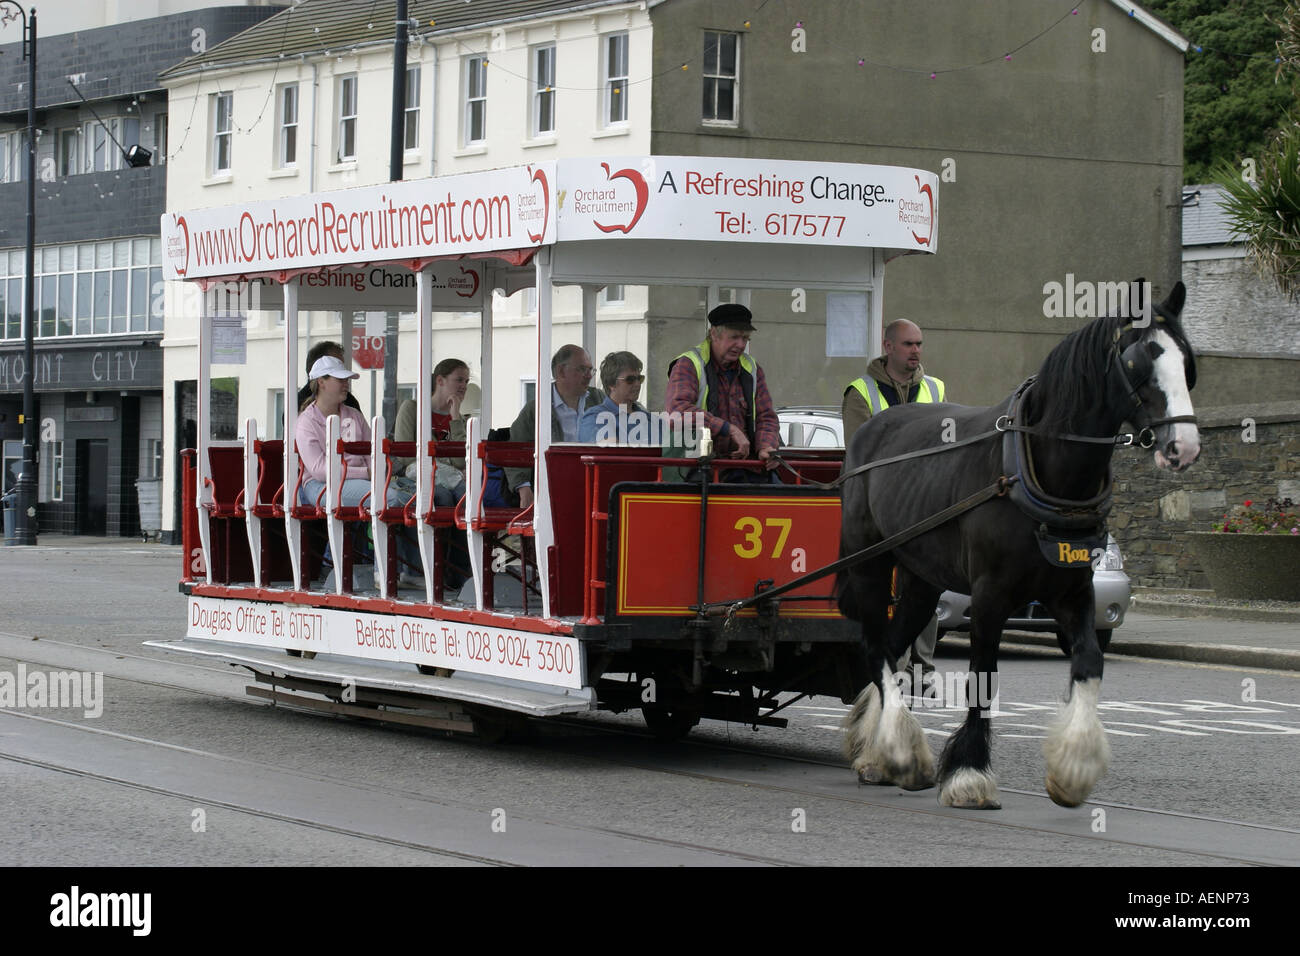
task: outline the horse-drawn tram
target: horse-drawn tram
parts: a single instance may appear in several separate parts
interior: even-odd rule
[[[608,284],[706,288],[711,312],[722,288],[858,293],[870,354],[879,354],[884,263],[897,254],[936,252],[937,176],[920,170],[880,166],[659,156],[575,159],[164,215],[162,229],[167,278],[199,285],[197,437],[183,488],[187,638],[163,647],[245,666],[257,677],[250,694],[341,713],[492,736],[521,716],[640,709],[655,732],[680,736],[704,717],[782,727],[781,709],[802,694],[854,700],[845,738],[861,781],[938,787],[943,804],[997,807],[989,750],[992,707],[978,692],[936,766],[917,722],[903,704],[890,667],[930,617],[942,589],[972,594],[971,685],[995,687],[998,639],[1010,611],[1039,599],[1060,624],[1072,653],[1069,703],[1047,746],[1047,790],[1059,804],[1081,803],[1105,769],[1108,752],[1096,708],[1103,661],[1092,619],[1091,546],[1104,542],[1111,452],[1123,423],[1132,421],[1159,466],[1184,469],[1200,451],[1188,390],[1196,378],[1191,351],[1178,323],[1182,284],[1159,306],[1137,298],[1130,318],[1098,319],[1064,339],[1033,378],[992,409],[912,403],[873,417],[839,450],[786,452],[781,483],[751,483],[735,473],[768,463],[715,457],[697,416],[641,419],[641,432],[621,416],[595,445],[553,440],[551,400],[536,400],[530,441],[493,440],[494,290],[536,289],[535,383],[551,382],[553,288],[582,286],[582,346],[594,356],[596,290]],[[304,384],[299,310],[341,310],[347,341],[350,309],[414,311],[418,362],[413,441],[392,440],[382,415],[366,419],[341,405],[351,374],[336,357],[319,357],[311,369],[313,404],[285,401],[281,440],[259,438],[258,422],[246,419],[242,441],[210,438],[211,366],[230,350],[230,310],[281,310],[285,394]],[[434,431],[433,313],[470,310],[480,313],[481,411],[446,434]],[[519,505],[499,497],[501,470],[523,472]],[[708,343],[686,353],[704,390]],[[742,359],[739,389],[763,373]],[[455,545],[469,565],[453,575]]]
[[[538,401],[533,443],[487,441],[493,398],[492,290],[536,289],[536,382],[551,381],[553,286],[584,286],[583,346],[595,356],[595,290],[611,283],[705,288],[716,305],[720,287],[867,293],[869,326],[879,330],[884,261],[902,252],[934,252],[936,177],[926,171],[880,166],[655,156],[568,160],[163,215],[167,278],[199,286],[198,378],[197,442],[185,455],[183,592],[188,596],[186,639],[163,647],[243,665],[258,677],[250,693],[347,712],[462,731],[490,732],[510,713],[533,716],[641,708],[652,729],[682,734],[703,717],[781,726],[776,695],[791,691],[853,699],[863,680],[851,665],[858,629],[839,616],[826,578],[728,617],[725,606],[836,560],[840,495],[806,484],[719,483],[720,470],[760,464],[710,459],[705,435],[691,416],[650,416],[648,434],[632,444],[553,442],[550,401]],[[324,492],[304,494],[306,466],[294,441],[260,439],[258,422],[248,418],[237,441],[210,438],[210,380],[231,315],[250,308],[282,311],[284,386],[291,397],[305,381],[298,313],[325,308],[346,310],[394,309],[417,314],[417,436],[432,436],[433,312],[478,310],[481,317],[481,411],[466,421],[464,441],[389,441],[389,423],[375,415],[362,442],[337,415],[328,416]],[[533,503],[523,510],[493,502],[489,475],[508,467],[532,468]],[[804,452],[788,463],[806,479],[828,481],[838,474],[842,452]],[[465,491],[453,505],[435,503],[439,468],[463,458]],[[464,543],[470,581],[453,589],[444,539]],[[395,494],[395,459],[414,459],[415,494],[404,504]],[[368,472],[368,494],[359,502],[344,495],[345,484]],[[285,402],[282,435],[295,436],[300,409]],[[366,538],[374,556],[355,557]]]

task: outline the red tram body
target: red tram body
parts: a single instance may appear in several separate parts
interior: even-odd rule
[[[776,725],[791,694],[829,694],[848,701],[861,685],[857,628],[838,614],[830,577],[731,615],[725,606],[828,565],[839,556],[840,498],[818,486],[838,475],[843,451],[799,451],[784,484],[718,484],[719,463],[660,447],[604,447],[550,442],[550,408],[538,403],[536,441],[526,445],[485,441],[478,419],[469,420],[466,443],[430,442],[404,447],[387,440],[383,418],[371,419],[375,441],[360,446],[338,440],[338,417],[329,418],[330,477],[318,502],[300,503],[300,466],[292,442],[257,439],[257,422],[248,419],[242,441],[211,442],[204,413],[211,335],[207,314],[200,316],[199,442],[184,454],[182,590],[187,594],[187,638],[163,646],[248,667],[260,682],[249,693],[334,711],[459,731],[493,732],[506,714],[542,716],[598,709],[641,709],[654,730],[679,735],[703,717]],[[713,202],[656,193],[637,235],[606,236],[558,217],[551,195],[598,165],[565,163],[443,178],[447,196],[540,189],[546,201],[527,203],[529,218],[493,241],[449,249],[422,240],[379,261],[408,266],[414,275],[421,381],[430,381],[431,262],[452,256],[473,281],[488,329],[492,285],[538,287],[537,381],[545,381],[551,349],[549,292],[552,282],[659,282],[689,286],[704,270],[744,288],[788,288],[793,277],[812,288],[870,290],[870,318],[878,323],[886,251],[934,252],[933,205],[928,235],[889,221],[886,209],[835,209],[840,228],[802,241],[782,235],[719,239]],[[304,255],[292,263],[197,264],[188,244],[199,229],[263,215],[255,205],[163,216],[169,279],[273,283],[284,309],[286,394],[293,394],[298,373],[296,314],[301,276],[370,265],[376,254]],[[344,452],[370,456],[371,501],[386,501],[392,457],[417,457],[417,493],[406,508],[340,507]],[[486,469],[492,465],[533,467],[537,478],[536,507],[523,510],[484,507]],[[431,491],[439,457],[466,458],[467,493],[454,508],[434,506]],[[936,177],[920,170],[845,167],[903,190],[934,195]],[[464,533],[472,576],[459,595],[446,586],[444,538]],[[416,539],[426,571],[424,588],[399,587],[396,540],[403,533]],[[735,167],[738,176],[755,161],[644,157],[609,160],[623,170],[663,171],[676,162]],[[368,525],[374,581],[354,580],[352,533]],[[761,163],[807,179],[832,164]],[[334,557],[332,589],[317,582],[326,540]],[[325,193],[341,218],[352,193],[369,202],[365,190]],[[419,395],[422,432],[428,434],[428,392]],[[767,203],[756,197],[748,218],[762,223]],[[490,334],[484,339],[484,377],[491,369]],[[503,547],[519,559],[494,570]],[[296,409],[286,409],[284,434],[292,436]],[[679,475],[713,470],[709,484]]]

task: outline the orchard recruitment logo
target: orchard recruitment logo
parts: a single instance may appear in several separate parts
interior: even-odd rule
[[[544,170],[540,168],[534,168],[530,166],[531,173],[530,182],[539,185],[541,190],[541,231],[536,233],[529,231],[527,234],[530,241],[537,244],[541,244],[544,238],[549,215],[549,198],[550,192],[549,183]],[[525,211],[520,211],[521,219],[526,215]],[[536,198],[534,193],[533,206],[536,202]],[[477,276],[474,283],[477,290]]]
[[[606,175],[606,185],[586,190],[579,189],[574,191],[574,210],[581,214],[590,214],[595,227],[605,233],[620,232],[626,235],[630,233],[642,216],[647,206],[649,197],[649,187],[641,173],[631,168],[624,168],[612,173],[609,164],[601,162]],[[627,218],[624,222],[602,223],[596,219],[597,214],[603,218],[612,214]],[[635,198],[626,197],[626,188],[618,188],[615,180],[624,180],[631,183]]]
[[[480,285],[480,279],[478,271],[460,266],[461,276],[448,275],[447,279],[447,287],[460,297],[471,298],[478,293]]]
[[[933,235],[934,225],[934,199],[932,189],[929,183],[922,184],[918,176],[915,177],[918,193],[924,195],[928,204],[928,211],[922,214],[922,206],[919,200],[901,200],[899,206],[899,216],[906,221],[913,223],[919,223],[924,222],[928,227],[924,237],[912,229],[911,234],[918,244],[929,247]]]
[[[189,261],[190,243],[188,227],[184,216],[173,214],[172,230],[166,239],[165,254],[172,263],[177,276],[184,277],[187,273]]]

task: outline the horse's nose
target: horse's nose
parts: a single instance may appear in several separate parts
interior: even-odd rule
[[[1164,454],[1171,467],[1178,470],[1184,469],[1191,466],[1199,456],[1200,448],[1198,442],[1188,441],[1171,440],[1165,445]]]

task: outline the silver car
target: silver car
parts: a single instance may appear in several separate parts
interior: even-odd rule
[[[1131,591],[1130,580],[1124,571],[1121,552],[1113,537],[1108,535],[1106,551],[1094,571],[1095,623],[1102,649],[1108,645],[1111,631],[1122,624],[1130,603]],[[798,448],[844,447],[841,410],[828,406],[793,406],[778,410],[783,446]],[[941,596],[936,610],[940,637],[948,631],[970,631],[970,596],[946,590]],[[1007,630],[1054,632],[1064,653],[1069,653],[1068,645],[1060,633],[1054,620],[1039,603],[1034,602],[1012,614],[1005,626]]]

